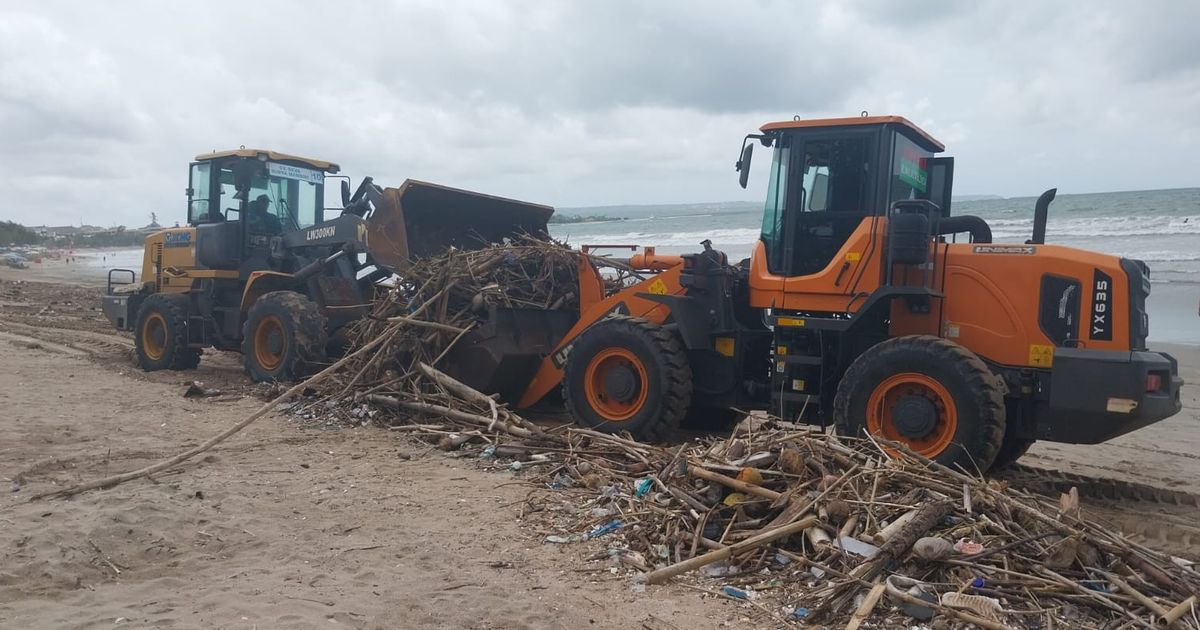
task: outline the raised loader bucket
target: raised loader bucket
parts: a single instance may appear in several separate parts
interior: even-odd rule
[[[416,180],[408,179],[398,188],[383,188],[381,201],[367,219],[369,249],[377,262],[399,273],[410,261],[424,256],[435,255],[453,246],[462,249],[475,249],[525,234],[541,237],[548,234],[547,223],[553,212],[552,207],[504,198]]]

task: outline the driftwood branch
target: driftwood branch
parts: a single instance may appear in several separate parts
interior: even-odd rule
[[[173,457],[140,469],[99,479],[58,490],[41,493],[31,497],[30,501],[46,498],[59,498],[71,496],[94,489],[109,488],[136,479],[152,475],[158,472],[177,465],[209,449],[239,432],[306,388],[316,385],[328,378],[361,354],[365,354],[384,341],[386,337],[380,337],[341,359],[320,372],[297,384],[261,407],[251,415],[195,447]]]

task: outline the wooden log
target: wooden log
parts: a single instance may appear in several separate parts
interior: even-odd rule
[[[872,538],[873,542],[878,545],[884,544],[902,530],[918,513],[918,509],[913,509],[900,516],[878,532]]]
[[[876,583],[868,593],[853,614],[845,627],[845,630],[857,630],[861,625],[871,614],[880,600],[887,586],[882,583]]]
[[[429,415],[441,416],[508,433],[518,437],[525,438],[542,437],[521,426],[515,426],[502,422],[493,424],[490,418],[459,410],[430,403],[406,401],[393,397],[373,394],[368,396],[368,400],[377,404],[387,405]]]
[[[816,523],[817,519],[814,515],[782,527],[767,531],[745,540],[705,554],[650,572],[646,577],[646,584],[656,584],[664,582],[676,576],[728,558],[738,553],[761,546],[787,536],[800,532]]]
[[[911,549],[916,540],[923,536],[952,511],[954,504],[950,501],[938,501],[925,503],[918,507],[913,517],[898,531],[881,546],[878,555],[854,570],[857,578],[871,580],[882,572],[891,562],[900,558]]]
[[[818,496],[807,502],[795,500],[791,501],[764,529],[768,529],[784,525],[793,521],[810,509],[813,504],[822,499],[831,492],[837,489],[858,472],[858,466],[856,465],[849,469],[833,483],[827,486]]]
[[[411,317],[399,316],[393,316],[388,318],[388,322],[399,323],[405,323],[420,327],[425,327],[446,332],[461,333],[465,330],[460,328],[444,324],[438,322],[416,319]]]
[[[418,369],[425,375],[444,387],[452,393],[468,401],[488,406],[491,412],[493,421],[499,418],[499,411],[494,399],[431,366],[424,363],[418,363]]]
[[[1165,617],[1168,611],[1165,607],[1151,599],[1128,584],[1119,577],[1110,573],[1106,575],[1112,584],[1118,587],[1120,591],[1130,596],[1141,604],[1149,611],[1160,618]]]
[[[469,433],[443,436],[438,443],[439,449],[445,451],[451,451],[458,450],[464,444],[478,438],[482,437],[480,433],[476,431]]]
[[[1165,626],[1172,627],[1181,619],[1183,615],[1190,611],[1196,606],[1197,600],[1197,595],[1192,595],[1168,611],[1160,619],[1160,623]]]
[[[779,499],[782,495],[781,493],[748,483],[710,471],[695,465],[689,465],[687,470],[689,475],[721,484],[745,494],[751,494],[773,500]]]

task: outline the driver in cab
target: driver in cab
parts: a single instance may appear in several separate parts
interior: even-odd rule
[[[268,211],[270,200],[266,194],[259,196],[248,204],[247,221],[247,228],[251,233],[271,235],[277,235],[281,233],[282,229],[279,219]]]

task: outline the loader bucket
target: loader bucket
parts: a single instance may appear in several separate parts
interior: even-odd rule
[[[475,249],[524,234],[542,237],[548,236],[547,223],[554,210],[550,207],[409,179],[398,188],[387,188],[382,191],[382,199],[367,220],[369,249],[376,262],[396,272],[402,271],[409,262],[421,257],[435,255],[449,248]]]

